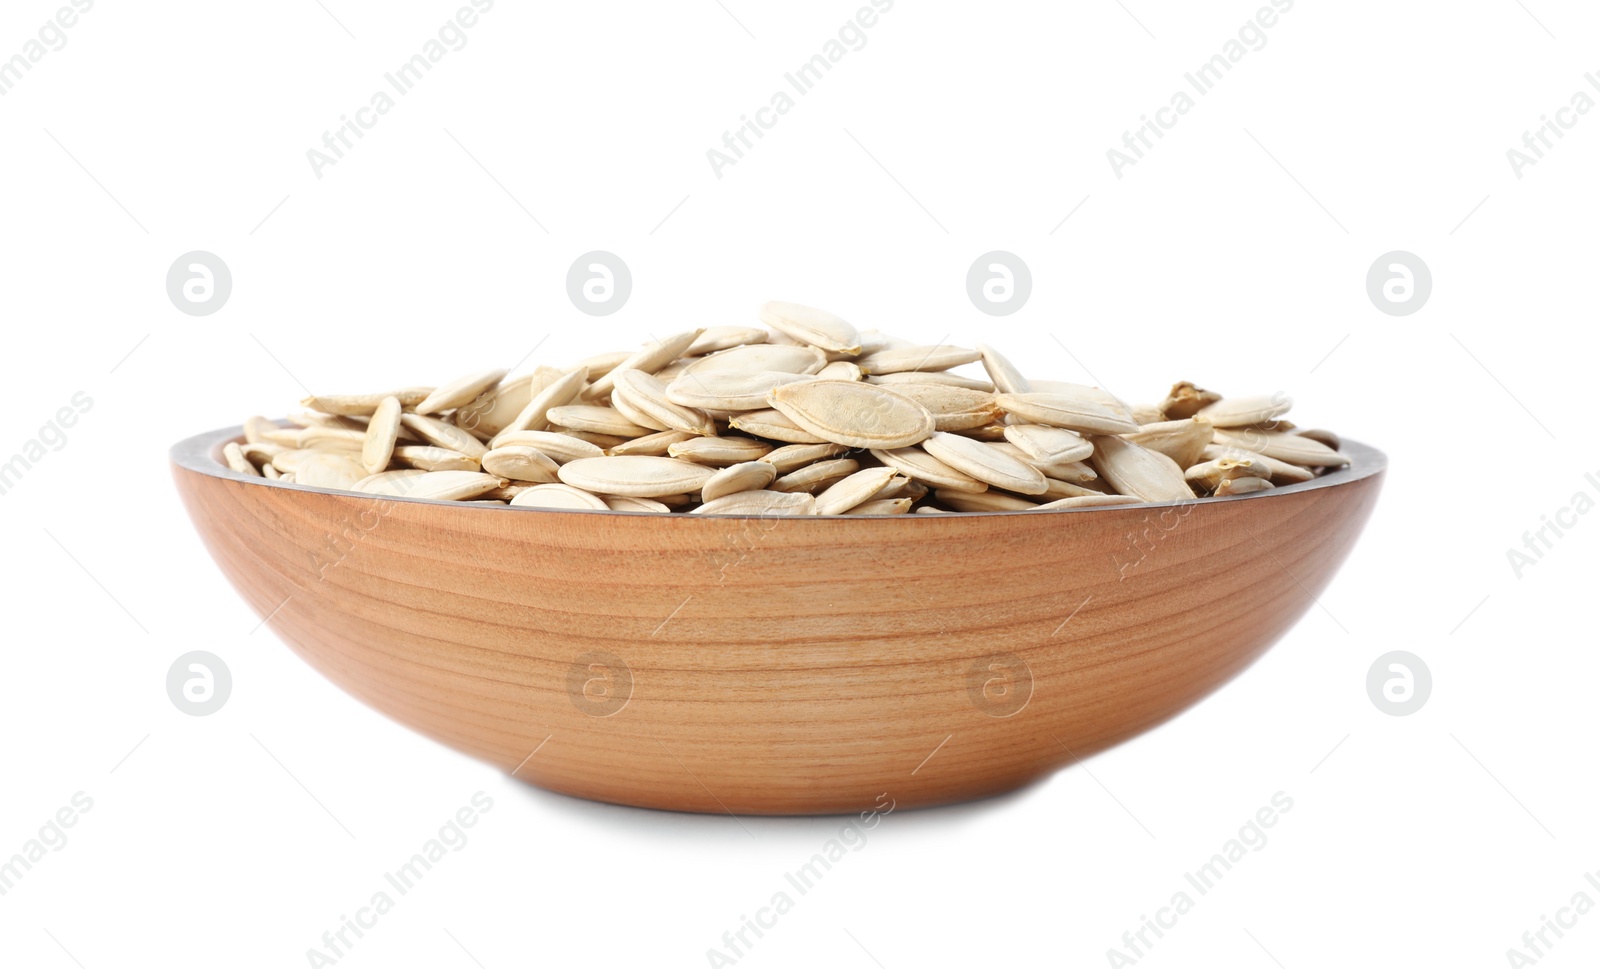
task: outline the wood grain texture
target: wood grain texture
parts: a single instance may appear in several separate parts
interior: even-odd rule
[[[885,793],[901,809],[1004,793],[1170,718],[1244,669],[1306,612],[1352,547],[1378,496],[1385,458],[1368,447],[1349,445],[1356,465],[1331,477],[1258,495],[1173,505],[974,515],[755,519],[502,508],[377,499],[245,478],[212,461],[235,430],[202,435],[173,448],[175,482],[212,556],[244,598],[303,659],[344,690],[401,723],[542,788],[597,800],[665,809],[742,814],[837,813],[868,809]]]

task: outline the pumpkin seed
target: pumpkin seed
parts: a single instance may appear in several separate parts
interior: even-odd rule
[[[626,358],[583,390],[582,397],[591,400],[608,396],[613,386],[613,376],[616,371],[629,369],[652,373],[666,366],[679,356],[701,336],[703,329],[696,329],[672,335],[659,341],[652,341]]]
[[[987,490],[987,484],[964,473],[933,457],[921,448],[910,447],[898,449],[874,449],[870,453],[884,464],[894,468],[906,476],[940,488],[968,493],[977,493]]]
[[[552,509],[557,510],[611,510],[602,499],[591,493],[563,483],[548,483],[535,485],[519,493],[509,501],[515,507]],[[581,459],[586,460],[604,460],[600,459]]]
[[[256,468],[246,457],[238,442],[229,441],[223,447],[223,453],[226,464],[236,472],[251,476],[262,476],[262,472]]]
[[[393,460],[403,465],[429,471],[477,471],[480,467],[478,460],[462,453],[440,447],[421,445],[402,445],[394,447]]]
[[[1280,393],[1268,396],[1229,398],[1225,397],[1200,409],[1194,417],[1210,422],[1214,427],[1231,428],[1252,425],[1274,420],[1289,410],[1292,405],[1292,399]]]
[[[549,483],[558,481],[559,466],[557,462],[536,448],[523,446],[504,446],[485,453],[480,460],[484,471],[510,480],[538,483]]]
[[[860,338],[855,327],[841,318],[822,310],[790,302],[770,301],[762,306],[759,315],[762,322],[799,341],[826,350],[855,355],[861,351]]]
[[[851,508],[873,499],[891,483],[897,473],[894,468],[880,467],[859,470],[847,475],[830,485],[816,496],[815,514],[822,515],[843,514]]]
[[[701,501],[708,502],[727,495],[743,491],[760,490],[767,488],[778,477],[778,469],[773,465],[759,460],[730,465],[717,471],[701,488]]]
[[[937,432],[923,444],[924,449],[935,458],[974,479],[996,487],[1024,494],[1039,494],[1047,489],[1044,473],[993,445],[945,432]]]
[[[440,386],[416,404],[414,410],[420,414],[429,414],[451,409],[470,403],[485,392],[499,384],[509,371],[503,369],[495,369],[461,376]]]
[[[1005,439],[1036,460],[1047,463],[1079,462],[1086,459],[1093,454],[1093,443],[1075,431],[1038,424],[1014,424],[1004,426],[1003,433]]]
[[[698,437],[670,445],[668,449],[669,455],[699,464],[722,467],[747,462],[757,461],[771,451],[772,446],[764,442],[742,437]]]
[[[898,393],[862,383],[811,380],[777,387],[768,396],[769,403],[799,426],[825,440],[854,447],[892,449],[909,446],[927,439],[934,431],[935,422],[931,413],[915,401]]]
[[[913,498],[894,498],[890,499],[876,499],[868,501],[847,510],[841,514],[853,516],[903,515],[909,512],[914,502]]]
[[[391,461],[401,423],[402,406],[398,398],[390,396],[381,401],[375,410],[365,432],[360,462],[368,475],[383,471]]]
[[[956,366],[979,361],[980,355],[978,350],[946,345],[921,345],[886,349],[859,358],[855,361],[865,373],[875,375],[913,371],[944,371]]]
[[[558,475],[562,483],[594,493],[632,497],[653,497],[699,491],[712,476],[713,471],[705,466],[671,457],[639,456],[635,455],[577,459],[559,467]]]
[[[1080,392],[1075,394],[1033,392],[1024,394],[1002,394],[996,399],[1003,410],[1028,422],[1093,434],[1118,434],[1138,431],[1139,427],[1130,417],[1119,413],[1096,395]]]
[[[425,415],[411,413],[399,415],[400,424],[414,433],[417,437],[431,445],[457,451],[475,458],[481,458],[489,449],[477,438],[460,427]],[[373,423],[377,422],[380,415],[375,413]],[[370,436],[372,424],[367,429]]]
[[[992,347],[980,343],[976,347],[985,370],[998,391],[1004,393],[1029,393],[1032,389],[1030,383],[1013,364]]]
[[[1094,468],[1117,493],[1152,502],[1192,499],[1195,495],[1185,480],[1183,470],[1167,455],[1148,449],[1117,436],[1103,436],[1095,439]]]
[[[798,492],[794,493],[762,490],[753,490],[730,494],[702,504],[691,510],[692,514],[752,515],[760,516],[773,515],[814,515],[815,499],[810,493]]]

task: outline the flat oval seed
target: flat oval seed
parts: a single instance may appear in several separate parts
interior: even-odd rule
[[[651,429],[636,424],[622,416],[615,408],[590,404],[571,404],[551,408],[546,417],[551,424],[575,430],[624,438],[640,437],[652,433]]]
[[[912,498],[895,498],[893,499],[876,499],[865,502],[846,511],[842,514],[853,516],[869,516],[902,515],[909,512],[914,502]]]
[[[1003,414],[991,393],[935,383],[907,383],[895,384],[893,391],[916,401],[933,415],[937,431],[970,430],[985,426],[999,419]]]
[[[1200,461],[1207,446],[1211,444],[1214,434],[1214,426],[1198,417],[1187,420],[1163,421],[1141,425],[1139,432],[1124,435],[1127,440],[1171,457],[1182,468],[1187,468]]]
[[[948,345],[921,345],[888,349],[859,358],[855,362],[868,374],[883,374],[913,371],[944,371],[956,366],[978,361],[980,357],[978,350]]]
[[[1088,495],[1062,498],[1039,505],[1033,510],[1050,510],[1089,507],[1096,507],[1143,504],[1141,500],[1132,496],[1103,494]]]
[[[766,489],[778,476],[778,469],[773,465],[759,460],[730,465],[716,472],[701,489],[701,501],[708,502],[724,496],[740,492]]]
[[[908,371],[895,373],[870,375],[865,378],[867,383],[893,386],[902,383],[935,383],[992,393],[997,390],[992,382],[946,372]]]
[[[420,469],[407,468],[380,472],[367,476],[353,485],[350,489],[358,492],[389,495],[398,495],[399,482],[406,478],[421,476],[428,473]]]
[[[614,388],[612,396],[613,406],[618,406],[620,397],[625,397],[628,405],[661,426],[662,430],[679,430],[709,436],[716,435],[716,424],[704,411],[674,402],[667,395],[667,383],[654,376],[635,370],[613,372]]]
[[[400,400],[403,406],[413,407],[422,402],[433,392],[432,388],[412,387],[385,393],[354,395],[320,395],[308,397],[301,401],[302,406],[313,408],[326,414],[344,416],[366,416],[372,414],[385,397],[393,396]]]
[[[559,480],[558,475],[559,465],[550,457],[533,447],[506,446],[489,451],[480,458],[484,471],[515,481],[539,483],[551,483]]]
[[[252,416],[245,420],[243,426],[246,443],[252,444],[261,442],[267,439],[264,435],[279,429],[275,423],[261,416]]]
[[[692,509],[689,514],[709,514],[755,516],[778,515],[810,515],[814,513],[815,501],[812,495],[803,492],[791,493],[761,490],[739,492],[721,497]]]
[[[813,492],[830,485],[857,471],[860,463],[852,459],[835,459],[806,466],[779,478],[771,485],[771,490],[786,492],[804,491]]]
[[[600,496],[608,509],[615,511],[649,513],[670,513],[671,509],[668,505],[653,499],[622,496]]]
[[[889,466],[859,470],[846,476],[828,487],[816,496],[815,515],[837,515],[874,498],[896,478],[897,471]]]
[[[731,415],[728,420],[730,427],[764,438],[780,441],[790,444],[811,445],[828,443],[820,437],[801,427],[780,411],[768,409]]]
[[[761,307],[759,315],[762,322],[799,341],[830,351],[852,354],[859,353],[861,349],[860,337],[855,327],[843,319],[825,311],[800,304],[781,301],[769,301]]]
[[[401,422],[402,405],[398,398],[390,396],[380,402],[367,426],[361,454],[361,463],[368,475],[383,471],[391,460]]]
[[[924,449],[935,458],[975,479],[1006,490],[1027,494],[1043,493],[1047,487],[1044,474],[1032,466],[992,445],[946,432],[937,432],[923,444]]]
[[[1091,496],[1105,494],[1105,492],[1091,488],[1075,483],[1054,478],[1047,476],[1047,490],[1039,496],[1053,500],[1070,497]]]
[[[413,413],[400,415],[400,423],[427,443],[463,453],[475,458],[481,458],[489,449],[476,437],[459,427],[428,416]],[[378,415],[374,414],[374,422]]]
[[[765,344],[768,340],[768,332],[758,327],[732,326],[705,327],[700,336],[681,354],[686,357],[696,357],[743,345]]]
[[[510,505],[517,507],[568,510],[592,510],[603,511],[610,510],[602,499],[593,494],[565,484],[550,483],[534,485],[510,499]]]
[[[925,440],[934,432],[935,422],[931,412],[910,398],[887,389],[862,383],[812,380],[804,383],[790,384],[774,389],[768,398],[770,404],[800,426],[825,440],[854,447],[892,449],[910,446]]]
[[[681,355],[704,333],[702,328],[674,334],[659,341],[652,341],[628,357],[583,390],[583,398],[596,399],[609,395],[613,386],[613,375],[618,370],[631,369],[652,373],[666,366]]]
[[[753,372],[712,370],[701,373],[685,373],[674,380],[667,388],[666,393],[669,400],[682,405],[716,411],[750,411],[768,408],[768,396],[775,388],[796,382],[812,382],[813,378],[807,375],[776,371],[759,371]]]
[[[698,437],[670,445],[667,452],[670,456],[706,465],[725,466],[746,462],[757,461],[771,451],[771,445],[764,442],[742,437]]]
[[[1208,421],[1215,427],[1230,428],[1256,424],[1273,420],[1288,412],[1292,406],[1292,399],[1281,393],[1277,394],[1223,399],[1201,408],[1194,416]]]
[[[1010,361],[993,348],[980,342],[977,347],[983,366],[999,392],[1006,393],[1026,393],[1032,390],[1030,383]]]
[[[823,368],[827,361],[823,352],[814,347],[760,344],[736,347],[689,362],[683,369],[683,373],[704,374],[714,372],[783,372],[797,374],[815,374]]]
[[[1136,432],[1140,428],[1131,418],[1120,414],[1103,401],[1085,393],[1072,394],[1032,392],[1025,394],[1001,394],[997,399],[1000,407],[1007,412],[1029,422],[1094,434],[1116,434]]]
[[[561,433],[545,431],[520,431],[505,433],[496,438],[500,448],[517,447],[529,447],[537,449],[559,464],[585,457],[599,457],[605,455],[603,449],[589,442]]]
[[[296,483],[317,487],[344,490],[348,490],[369,474],[357,460],[341,454],[323,452],[315,454],[300,464],[295,471]]]
[[[563,483],[595,493],[633,497],[655,497],[699,491],[714,473],[710,468],[674,458],[646,456],[608,456],[575,460],[560,467],[559,476]]]
[[[807,464],[840,456],[851,450],[846,446],[825,442],[818,444],[792,444],[777,448],[759,459],[761,462],[772,464],[780,474],[787,473]]]
[[[478,460],[459,452],[433,446],[415,445],[402,445],[394,448],[393,460],[403,465],[429,471],[478,471],[480,466]]]
[[[262,471],[257,469],[246,456],[243,450],[237,442],[230,441],[223,446],[223,453],[225,462],[233,471],[250,476],[263,476]]]
[[[1216,497],[1226,497],[1231,495],[1248,494],[1268,490],[1275,487],[1267,480],[1260,477],[1243,477],[1224,480],[1218,486],[1215,493]]]
[[[1280,460],[1259,452],[1251,451],[1241,448],[1213,444],[1206,447],[1202,453],[1203,460],[1215,460],[1221,458],[1235,458],[1248,457],[1262,470],[1274,485],[1284,485],[1312,480],[1316,475],[1312,469]]]
[[[464,375],[442,385],[416,404],[415,411],[420,414],[430,414],[468,404],[485,392],[499,384],[509,371],[505,369],[496,369]]]
[[[1313,439],[1287,432],[1268,432],[1249,430],[1226,431],[1218,429],[1215,433],[1215,442],[1262,453],[1289,463],[1314,467],[1325,467],[1342,466],[1350,463],[1350,458]]]
[[[562,374],[550,367],[539,367],[533,372],[504,382],[480,395],[472,401],[456,409],[451,419],[454,425],[484,440],[491,438],[516,417],[536,393],[542,390]]]
[[[363,492],[387,496],[434,500],[460,501],[479,497],[505,485],[504,480],[492,475],[474,471],[449,471],[419,472],[389,472],[374,476],[361,482]]]
[[[496,434],[490,443],[491,447],[497,446],[505,433],[526,430],[545,430],[549,422],[548,412],[556,407],[569,404],[578,398],[588,375],[587,369],[581,366],[552,380],[547,386],[533,394],[523,409]]]
[[[845,360],[841,360],[829,363],[816,373],[817,379],[856,381],[862,381],[865,375],[858,365]]]
[[[930,455],[920,448],[912,447],[892,450],[875,449],[871,451],[872,455],[885,464],[895,468],[906,476],[940,488],[970,493],[987,491],[988,485],[961,472]]]
[[[1186,500],[1195,498],[1193,490],[1185,480],[1183,472],[1171,458],[1116,436],[1096,437],[1093,466],[1116,492],[1150,502]]]
[[[956,511],[963,512],[993,512],[1026,511],[1036,509],[1039,504],[1015,496],[991,491],[977,494],[973,494],[940,489],[935,491],[935,497],[943,504]]]
[[[1005,425],[1003,433],[1006,440],[1037,461],[1049,464],[1083,461],[1093,454],[1093,443],[1075,431],[1035,424]]]
[[[657,433],[621,442],[609,447],[604,453],[615,456],[635,455],[666,456],[671,445],[692,439],[698,436],[690,432],[680,431],[663,431]]]

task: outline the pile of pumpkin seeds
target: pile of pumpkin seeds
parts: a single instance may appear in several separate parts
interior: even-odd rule
[[[1291,402],[1282,394],[1232,398],[1180,382],[1157,404],[1130,405],[1099,387],[1030,378],[993,348],[921,345],[855,326],[830,313],[793,303],[771,302],[760,309],[761,327],[719,326],[680,332],[632,350],[598,354],[567,368],[540,367],[514,378],[501,369],[474,373],[435,387],[409,387],[371,394],[311,396],[286,427],[258,416],[245,421],[243,441],[224,445],[225,462],[238,473],[363,494],[551,509],[749,515],[883,515],[1038,510],[1169,501],[1243,494],[1308,480],[1349,463],[1331,431],[1301,429],[1284,419]],[[967,366],[984,377],[956,373]]]

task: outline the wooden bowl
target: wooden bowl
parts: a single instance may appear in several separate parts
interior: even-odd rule
[[[695,812],[810,814],[864,811],[886,796],[901,808],[961,801],[1009,791],[1172,717],[1240,672],[1305,613],[1352,547],[1378,496],[1386,458],[1371,447],[1346,443],[1353,465],[1310,482],[1238,497],[1124,507],[932,516],[755,518],[541,510],[368,497],[242,476],[219,462],[221,444],[241,437],[237,427],[180,442],[171,452],[177,487],[206,546],[242,596],[304,660],[346,691],[401,723],[545,789],[607,802]]]

